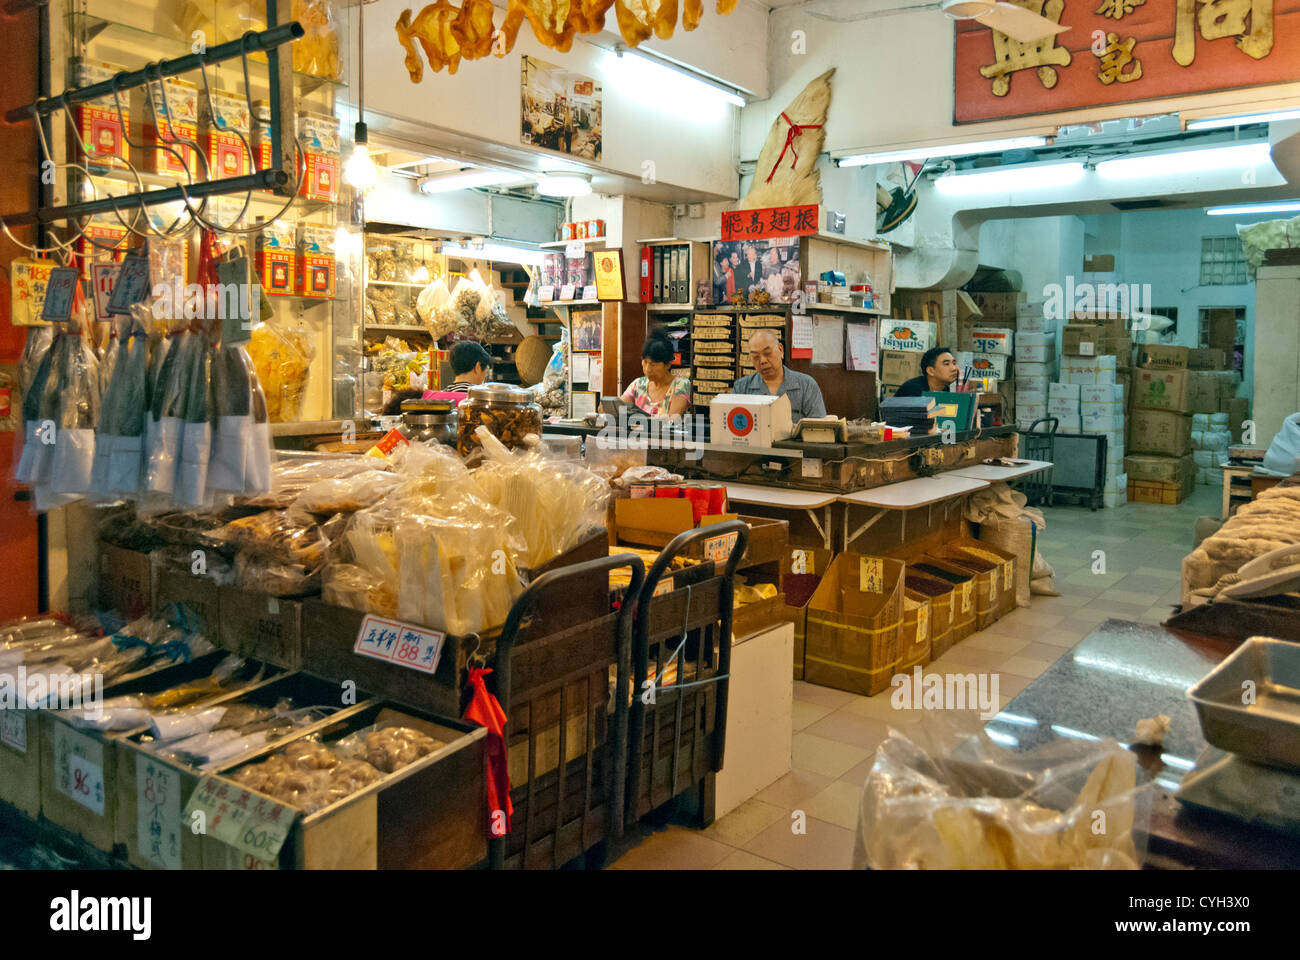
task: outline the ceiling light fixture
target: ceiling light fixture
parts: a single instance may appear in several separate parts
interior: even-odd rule
[[[443,241],[439,252],[450,257],[517,263],[538,266],[544,263],[544,253],[540,250],[514,246],[488,241],[478,248],[465,246],[453,241]]]
[[[934,185],[938,192],[949,195],[968,195],[984,193],[1017,193],[1027,190],[1066,186],[1080,181],[1087,172],[1083,161],[1067,161],[1059,163],[1008,167],[989,171],[944,175],[935,180]]]
[[[1215,118],[1193,120],[1188,122],[1186,126],[1187,131],[1214,129],[1260,123],[1269,123],[1273,122],[1300,119],[1300,109],[1288,110]]]
[[[427,176],[420,179],[417,187],[421,193],[428,195],[473,188],[527,182],[531,177],[509,171],[480,168],[466,168],[461,170]]]
[[[745,107],[747,102],[737,89],[707,77],[682,65],[644,50],[628,47],[622,43],[614,44],[613,51],[620,60],[626,55],[671,72],[696,84],[729,103],[739,107]]]
[[[549,172],[539,176],[537,186],[538,193],[544,196],[555,197],[573,197],[589,195],[592,191],[591,184],[591,177],[585,174],[566,172]]]
[[[1212,216],[1227,215],[1245,215],[1266,214],[1300,211],[1300,200],[1270,203],[1230,205],[1208,208],[1205,213]]]
[[[836,164],[841,167],[851,167],[878,164],[908,160],[920,160],[936,158],[954,158],[1000,152],[1013,149],[1022,149],[1046,146],[1049,140],[1043,136],[1025,136],[1005,139],[925,146],[873,153],[855,154],[836,159]]]
[[[1198,149],[1124,156],[1101,161],[1096,166],[1098,174],[1105,179],[1128,179],[1146,177],[1167,177],[1171,175],[1207,172],[1254,166],[1270,160],[1270,144],[1262,140],[1256,142]]]

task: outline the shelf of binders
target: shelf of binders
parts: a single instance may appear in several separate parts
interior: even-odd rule
[[[648,309],[689,311],[693,307],[699,282],[711,278],[709,262],[710,243],[674,238],[659,238],[636,241],[640,246],[640,302],[646,304]]]

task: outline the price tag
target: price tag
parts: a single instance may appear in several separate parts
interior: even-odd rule
[[[996,604],[998,596],[998,578],[995,571],[994,574],[990,577],[989,594],[989,599],[990,605]]]
[[[195,812],[202,812],[207,835],[261,860],[275,860],[299,812],[292,808],[213,777],[205,777],[192,794],[184,810],[184,822],[193,824]]]
[[[103,816],[104,808],[103,757],[104,743],[80,733],[61,722],[54,722],[54,766],[53,771],[56,790],[98,814]]]
[[[110,320],[112,315],[108,311],[111,294],[121,265],[117,263],[96,263],[91,266],[92,274],[92,288],[95,319],[102,322]]]
[[[136,766],[136,795],[138,851],[141,856],[162,869],[181,869],[180,843],[182,834],[179,773],[174,769],[138,755]]]
[[[70,318],[77,284],[79,280],[79,270],[71,267],[58,267],[51,270],[47,285],[41,318],[47,322],[67,322]]]
[[[671,592],[673,588],[673,580],[672,576],[665,576],[660,581],[652,593],[652,596],[659,596],[667,594]]]
[[[219,287],[217,292],[216,305],[222,319],[222,344],[229,346],[250,341],[256,317],[260,317],[260,284],[250,283],[249,260],[240,256],[234,259],[218,262],[216,266]]]
[[[579,240],[575,240],[567,243],[565,250],[565,257],[569,260],[581,260],[585,258],[585,244]]]
[[[149,264],[146,256],[128,255],[122,262],[112,292],[108,306],[108,313],[116,315],[128,314],[130,306],[143,301],[149,290]]]
[[[574,300],[576,287],[572,284],[566,284],[561,287],[560,300],[565,301]]]
[[[27,711],[19,709],[5,709],[0,711],[0,742],[24,754],[27,752]]]
[[[1002,566],[1003,578],[1003,588],[1007,590],[1011,589],[1013,585],[1013,563],[1010,561],[1005,561]]]
[[[598,296],[597,292],[597,288],[594,284],[592,285],[583,286],[582,299],[587,300],[596,300]]]
[[[733,532],[721,536],[708,539],[704,542],[703,551],[705,559],[720,562],[725,561],[729,556],[736,543],[738,534]]]
[[[929,640],[930,614],[930,604],[924,603],[918,606],[917,613],[917,642],[921,643]]]
[[[860,561],[860,588],[861,592],[883,593],[883,560],[875,557],[862,557]]]
[[[969,581],[960,585],[961,597],[961,610],[963,614],[970,612],[972,605],[972,583]]]
[[[792,551],[791,573],[796,574],[814,574],[815,556],[811,551],[801,550]]]
[[[823,460],[814,458],[805,458],[801,460],[802,468],[802,476],[806,478],[821,478],[823,475]]]
[[[391,662],[401,666],[431,674],[436,671],[445,637],[443,633],[369,614],[363,619],[353,651],[360,655]]]
[[[538,291],[538,298],[539,302],[549,302],[555,299],[554,293],[555,291],[554,285],[547,284],[539,286]]]

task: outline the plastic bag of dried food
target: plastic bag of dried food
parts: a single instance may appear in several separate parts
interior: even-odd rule
[[[211,533],[212,537],[238,546],[242,553],[283,562],[303,565],[313,570],[319,567],[324,561],[329,542],[321,526],[309,515],[299,515],[287,510],[269,510],[236,520]]]
[[[372,505],[390,492],[401,482],[401,478],[395,474],[379,471],[368,471],[345,477],[331,477],[316,481],[301,492],[292,505],[292,511],[319,514],[351,513]]]
[[[246,765],[233,772],[231,779],[245,787],[286,803],[295,808],[309,813],[343,799],[383,778],[384,774],[364,760],[345,756],[337,749],[312,736],[295,741],[282,750],[263,761]]]
[[[270,323],[263,323],[254,328],[247,348],[264,392],[270,422],[290,422],[299,419],[310,367],[315,351],[309,338],[303,333],[282,328]]]
[[[580,464],[549,459],[534,451],[514,454],[481,427],[480,439],[488,456],[474,474],[476,484],[487,502],[514,516],[520,524],[527,547],[518,557],[523,567],[536,568],[576,545],[594,529],[605,527],[609,488],[606,481]]]
[[[390,719],[355,732],[336,743],[336,751],[343,757],[363,760],[383,773],[390,774],[442,748],[446,743],[416,729],[402,724],[400,720]]]
[[[41,439],[48,434],[48,429],[42,425],[39,415],[43,396],[49,383],[55,357],[54,345],[56,341],[52,327],[30,328],[21,364],[22,398],[23,448],[15,473],[15,482],[27,484],[48,475],[49,446]],[[43,330],[45,335],[37,336],[31,331]]]
[[[416,309],[421,319],[426,323],[432,322],[434,316],[437,311],[446,308],[451,301],[451,297],[445,281],[442,277],[438,277],[422,289],[417,298]]]
[[[51,372],[54,383],[54,400],[43,419],[52,419],[57,427],[49,468],[48,487],[38,483],[36,487],[36,506],[38,510],[48,509],[82,497],[89,491],[94,457],[95,431],[99,416],[98,361],[89,343],[81,333],[69,329],[62,337],[64,349],[56,357],[57,362]],[[78,285],[77,298],[84,322],[84,307]]]
[[[1143,853],[1139,848],[1150,813],[1150,785],[1138,787],[1136,757],[1113,741],[1056,740],[1021,753],[1002,748],[989,739],[976,714],[930,712],[905,734],[894,728],[878,749],[863,791],[854,857],[855,868],[883,869],[1139,869]]]
[[[293,0],[291,18],[299,22],[304,28],[305,34],[291,45],[294,71],[334,81],[342,78],[337,27],[337,17],[332,3],[322,0]]]
[[[118,364],[101,412],[101,434],[108,444],[106,476],[104,480],[104,491],[113,496],[134,496],[139,494],[143,477],[145,436],[147,412],[149,345],[149,317],[146,308],[136,304],[124,326]]]
[[[331,457],[311,458],[287,458],[276,461],[270,468],[270,487],[267,493],[242,498],[238,501],[244,505],[266,507],[288,507],[307,489],[321,480],[373,474],[386,469],[387,464],[374,458],[345,455],[336,455]]]
[[[184,426],[184,405],[187,398],[188,374],[193,370],[197,357],[205,348],[203,336],[187,330],[175,337],[171,334],[159,369],[151,403],[145,471],[145,492],[169,507],[176,488],[181,452],[181,442]]]
[[[302,564],[293,564],[258,557],[242,552],[235,559],[235,581],[238,586],[275,596],[288,597],[319,593],[321,589],[321,566],[312,568]]]

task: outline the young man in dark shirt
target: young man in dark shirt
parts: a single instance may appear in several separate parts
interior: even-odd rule
[[[920,397],[927,391],[949,391],[960,376],[960,371],[952,351],[947,348],[935,347],[925,352],[921,359],[922,374],[906,381],[896,390],[895,397]]]

